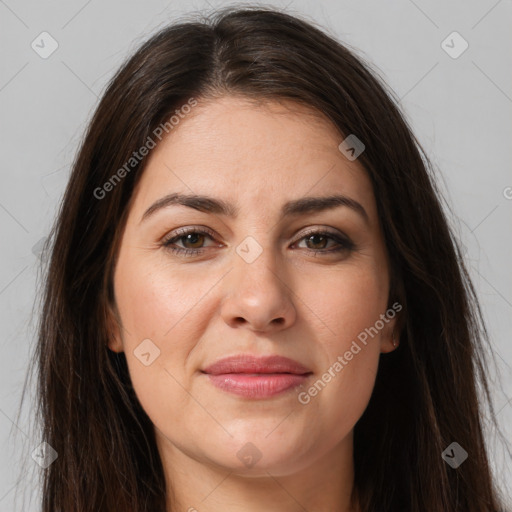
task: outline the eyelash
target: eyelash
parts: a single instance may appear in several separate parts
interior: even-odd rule
[[[196,256],[202,254],[206,248],[192,249],[176,247],[172,247],[172,244],[189,234],[195,234],[206,235],[215,238],[214,234],[211,230],[204,228],[183,228],[174,233],[172,237],[163,240],[161,244],[168,251],[187,257]],[[305,249],[315,254],[321,254],[323,255],[337,253],[344,251],[351,251],[355,249],[355,244],[349,239],[330,232],[325,230],[317,229],[306,232],[296,243],[308,237],[315,235],[326,237],[335,241],[340,246],[336,249],[325,250]]]

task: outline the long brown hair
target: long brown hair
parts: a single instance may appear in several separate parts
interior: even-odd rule
[[[225,8],[202,20],[186,20],[166,27],[143,44],[110,81],[85,134],[47,246],[50,256],[46,272],[34,362],[38,377],[38,411],[42,437],[58,454],[57,460],[42,472],[42,512],[165,512],[167,488],[151,422],[136,398],[128,373],[125,355],[108,350],[108,305],[114,306],[112,271],[133,192],[144,169],[147,157],[126,167],[133,155],[177,109],[191,101],[233,94],[256,100],[291,99],[323,113],[344,136],[355,134],[366,146],[359,159],[372,181],[392,269],[390,304],[398,300],[403,307],[399,349],[381,358],[373,396],[354,430],[355,493],[363,511],[454,512],[495,512],[501,509],[488,460],[482,422],[482,397],[490,403],[491,417],[495,420],[487,382],[486,327],[458,244],[450,229],[431,164],[401,112],[396,98],[372,65],[312,23],[269,7]],[[470,455],[456,470],[444,461],[441,454],[455,440]],[[126,172],[103,194],[98,192],[123,165]]]

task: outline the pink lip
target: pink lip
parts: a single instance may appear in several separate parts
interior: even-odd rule
[[[225,391],[250,398],[265,398],[282,393],[303,383],[312,372],[301,364],[289,358],[278,356],[257,357],[250,355],[237,355],[220,360],[204,369],[203,373],[207,374],[212,384]]]

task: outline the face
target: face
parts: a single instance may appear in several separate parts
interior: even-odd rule
[[[196,106],[152,152],[132,200],[117,259],[114,278],[114,291],[120,326],[108,345],[112,351],[124,351],[136,395],[155,427],[158,445],[169,453],[235,471],[284,475],[309,466],[323,454],[334,453],[348,441],[370,398],[381,353],[393,350],[391,335],[396,319],[390,314],[388,261],[371,182],[357,159],[350,162],[338,148],[343,138],[329,121],[293,103],[269,103],[258,106],[240,98],[226,97]],[[153,205],[170,194],[206,196],[212,200],[181,204],[171,201]],[[273,366],[269,360],[248,361],[250,357],[282,356],[297,363]],[[230,356],[243,356],[247,359],[206,372],[215,363]],[[329,204],[304,199],[340,196]],[[260,459],[255,466],[247,462]]]

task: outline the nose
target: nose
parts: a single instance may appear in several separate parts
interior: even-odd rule
[[[248,262],[235,251],[233,255],[233,268],[226,277],[223,284],[225,293],[221,308],[221,316],[230,327],[237,328],[243,327],[258,332],[273,332],[288,328],[295,322],[296,312],[293,299],[295,295],[292,288],[286,281],[286,272],[279,265],[276,258],[271,249],[265,248],[254,261]]]

